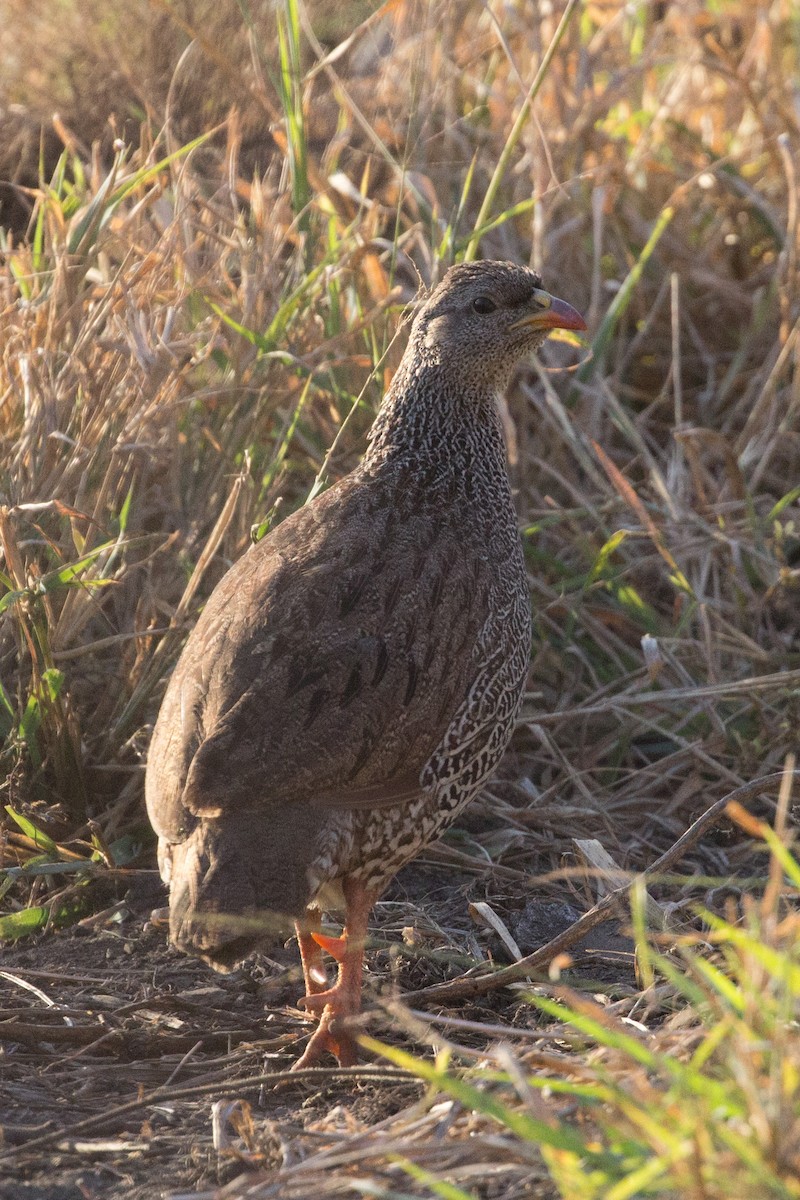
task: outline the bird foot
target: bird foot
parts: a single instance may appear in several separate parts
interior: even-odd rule
[[[308,993],[297,1001],[298,1006],[318,1017],[322,1016],[326,1008],[330,1007],[332,1012],[338,1016],[350,1015],[359,1010],[350,1003],[351,997],[344,998],[342,987],[338,984],[319,992]]]
[[[293,1072],[315,1066],[326,1053],[333,1055],[342,1067],[356,1066],[358,1059],[358,1047],[353,1038],[342,1027],[342,1015],[328,1003],[321,1013],[318,1026],[312,1035],[303,1054],[291,1068]],[[311,998],[317,1001],[318,995]]]
[[[302,1069],[316,1064],[325,1053],[330,1053],[336,1058],[341,1066],[351,1066],[357,1064],[358,1050],[355,1040],[347,1031],[347,1019],[358,1014],[360,1010],[360,960],[357,965],[358,974],[340,967],[340,977],[336,984],[320,992],[310,992],[298,1001],[298,1005],[317,1018],[319,1023],[295,1069]],[[335,939],[325,938],[326,942],[335,941],[345,943],[346,939]]]
[[[349,1016],[360,1012],[361,982],[361,948],[353,943],[347,934],[337,938],[314,930],[310,935],[315,944],[334,958],[339,965],[339,978],[333,986],[319,985],[314,978],[310,980],[312,985],[298,1002],[299,1006],[320,1018],[328,1006],[335,1016]]]
[[[297,1003],[320,1022],[294,1069],[303,1069],[316,1064],[323,1054],[332,1053],[342,1066],[356,1065],[358,1050],[355,1040],[347,1030],[348,1019],[358,1015],[361,1006],[362,964],[368,914],[378,894],[347,878],[342,884],[348,912],[342,937],[332,937],[319,931],[319,915],[316,909],[309,909],[309,920],[297,926],[307,994]],[[322,959],[322,951],[326,951],[338,964],[338,978],[334,986],[328,986]]]
[[[325,1008],[330,1002],[331,993],[335,991],[335,987],[321,992],[309,993],[297,1000],[297,1006],[312,1015],[321,1018]]]

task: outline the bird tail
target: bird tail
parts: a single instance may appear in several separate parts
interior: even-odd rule
[[[172,941],[182,950],[197,955],[218,971],[229,972],[253,951],[274,944],[291,931],[293,920],[302,914],[308,901],[304,865],[287,881],[280,866],[279,849],[269,842],[264,828],[246,823],[236,824],[200,820],[183,843],[160,843],[161,874],[170,882],[170,932]]]

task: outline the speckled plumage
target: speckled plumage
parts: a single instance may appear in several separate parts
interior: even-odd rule
[[[408,347],[371,432],[368,451],[357,470],[285,520],[228,571],[205,607],[171,678],[154,733],[147,772],[147,808],[159,837],[162,872],[171,885],[171,933],[175,942],[225,969],[286,923],[272,918],[243,927],[237,916],[270,913],[301,920],[310,905],[328,906],[348,880],[377,895],[397,870],[446,827],[489,777],[505,750],[522,697],[530,645],[529,593],[495,400],[518,360],[557,326],[584,327],[575,310],[541,292],[538,275],[510,263],[481,263],[453,267],[414,320]]]

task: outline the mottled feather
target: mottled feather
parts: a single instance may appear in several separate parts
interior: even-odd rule
[[[399,867],[449,824],[495,769],[513,728],[526,677],[530,638],[528,587],[495,400],[519,357],[538,346],[552,326],[582,324],[574,310],[541,292],[538,275],[510,264],[480,263],[453,268],[416,317],[406,353],[373,428],[368,452],[356,471],[289,517],[233,566],[210,597],[171,678],[152,740],[147,773],[147,809],[159,837],[162,872],[171,885],[171,929],[174,940],[224,969],[348,879],[377,894]],[[280,914],[253,929],[236,924],[237,914]]]

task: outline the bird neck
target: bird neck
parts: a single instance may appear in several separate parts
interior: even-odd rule
[[[362,465],[369,471],[386,466],[402,466],[406,461],[417,470],[427,462],[459,472],[466,469],[494,475],[499,468],[506,477],[506,455],[503,434],[494,394],[486,389],[452,380],[452,371],[435,362],[408,362],[404,360],[400,365],[370,433],[370,444]]]

